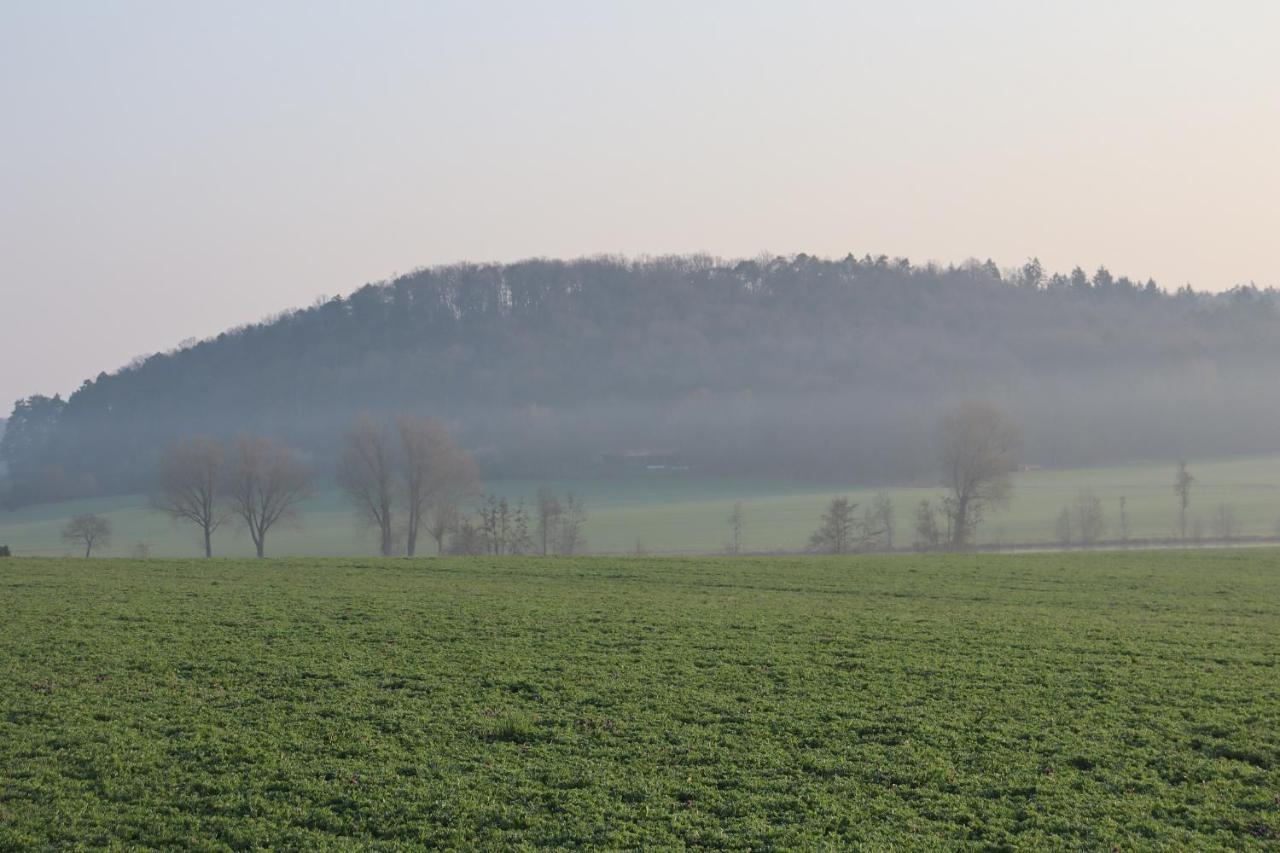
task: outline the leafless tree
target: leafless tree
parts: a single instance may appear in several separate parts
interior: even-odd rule
[[[438,554],[444,554],[447,537],[455,531],[463,519],[461,511],[455,502],[436,500],[429,509],[425,521],[425,529],[429,535],[436,543]]]
[[[533,550],[534,544],[530,532],[527,511],[523,500],[517,502],[514,507],[506,497],[489,495],[484,498],[477,512],[477,522],[473,525],[481,537],[484,553],[496,555],[523,555]]]
[[[727,520],[729,527],[730,536],[727,550],[734,556],[741,554],[744,520],[743,505],[739,500],[733,506]]]
[[[338,483],[366,523],[379,531],[379,551],[382,556],[391,556],[394,550],[393,522],[395,509],[396,479],[392,444],[386,429],[368,414],[360,416],[347,434],[337,473]]]
[[[461,514],[449,531],[449,553],[468,556],[479,556],[485,554],[487,545],[485,536],[481,529],[469,518]]]
[[[458,502],[479,492],[480,480],[477,467],[471,454],[458,447],[444,422],[438,419],[401,416],[397,421],[403,459],[406,526],[406,552],[410,557],[415,555],[420,532],[425,525],[441,551],[448,526],[442,529],[440,525],[456,519]]]
[[[828,504],[819,527],[810,537],[809,546],[812,550],[834,554],[845,554],[866,543],[875,533],[859,526],[854,518],[857,504],[844,497],[832,498]]]
[[[1069,507],[1063,507],[1057,518],[1055,525],[1055,534],[1058,544],[1065,546],[1069,546],[1073,543],[1075,523],[1072,512]]]
[[[1186,461],[1179,461],[1175,477],[1174,490],[1179,502],[1179,512],[1178,521],[1180,538],[1184,540],[1187,538],[1188,526],[1188,519],[1187,515],[1190,504],[1191,488],[1196,479],[1187,471]]]
[[[1076,528],[1081,543],[1087,546],[1095,543],[1101,539],[1105,531],[1105,523],[1101,501],[1098,497],[1088,490],[1078,492],[1075,509]]]
[[[1238,529],[1235,506],[1225,503],[1221,503],[1216,506],[1212,522],[1214,536],[1219,539],[1228,542],[1232,541],[1235,537]]]
[[[584,530],[587,513],[585,504],[568,491],[562,499],[547,484],[539,485],[534,502],[535,546],[542,555],[556,554],[569,556],[581,551],[586,546]]]
[[[84,547],[86,559],[90,557],[94,548],[106,547],[110,541],[112,529],[109,520],[92,513],[84,513],[71,518],[61,531],[61,537],[66,543]]]
[[[547,484],[540,484],[535,497],[535,526],[540,552],[544,556],[548,555],[555,547],[557,532],[563,513],[563,508],[558,497]]]
[[[943,535],[939,525],[937,509],[928,499],[920,501],[916,509],[914,522],[915,532],[915,538],[914,545],[917,550],[937,550],[943,542]]]
[[[1129,520],[1127,512],[1127,498],[1122,495],[1119,499],[1119,524],[1121,541],[1126,544],[1130,537],[1130,531]]]
[[[585,549],[586,545],[584,530],[587,514],[586,505],[571,492],[566,492],[556,538],[556,552],[562,555],[571,556]]]
[[[891,498],[888,493],[882,491],[876,494],[872,503],[873,526],[883,531],[882,538],[885,550],[893,550],[895,543],[894,537],[896,528],[895,509]]]
[[[271,439],[259,436],[241,435],[237,440],[227,467],[227,482],[224,490],[231,510],[249,530],[258,557],[264,557],[267,533],[278,523],[296,518],[297,504],[311,495],[311,473],[293,450]]]
[[[1011,489],[1010,473],[1014,470],[1016,454],[1021,442],[1019,431],[999,408],[986,402],[968,401],[941,420],[941,444],[944,484],[949,492],[946,503],[950,530],[949,544],[954,549],[961,549],[968,545],[986,510],[1007,504]]]
[[[533,552],[534,544],[529,525],[529,516],[525,503],[522,498],[517,503],[513,514],[509,552],[514,555],[524,555]]]
[[[222,483],[225,449],[217,440],[206,437],[198,437],[185,441],[172,444],[161,455],[155,492],[150,500],[153,508],[168,515],[176,522],[188,522],[198,527],[202,535],[205,558],[212,557],[211,539],[213,534],[228,518],[228,511],[222,504],[219,493]]]
[[[478,526],[483,538],[485,554],[502,555],[510,552],[511,539],[514,525],[510,504],[505,497],[500,498],[496,495],[490,494],[485,497],[478,511],[479,521]]]

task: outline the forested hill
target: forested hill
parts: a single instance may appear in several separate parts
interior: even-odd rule
[[[1273,375],[1280,362],[1280,321],[1276,293],[1245,286],[1214,297],[1116,278],[1106,270],[1047,276],[1035,261],[1004,275],[991,262],[942,268],[880,258],[829,260],[803,256],[725,263],[698,256],[631,261],[605,258],[438,267],[421,271],[144,360],[87,382],[67,400],[34,397],[15,406],[0,452],[9,465],[10,502],[136,490],[148,483],[157,450],[174,437],[255,430],[293,441],[323,471],[345,426],[359,411],[435,413],[452,423],[490,475],[550,476],[598,472],[609,453],[658,450],[698,471],[889,481],[920,480],[931,473],[930,433],[939,408],[961,398],[984,397],[1004,406],[1025,428],[1027,461],[1049,465],[1280,449],[1280,400]]]

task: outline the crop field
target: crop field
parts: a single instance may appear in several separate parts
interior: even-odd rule
[[[1280,550],[1219,551],[761,559],[584,558],[569,560],[0,560],[0,848],[105,846],[345,848],[566,846],[779,848],[960,846],[1273,850],[1280,841]]]
[[[735,501],[742,501],[745,515],[744,546],[754,552],[802,551],[829,498],[845,494],[867,506],[878,489],[864,485],[825,485],[769,480],[723,479],[658,473],[622,479],[556,483],[557,490],[570,489],[586,500],[589,514],[585,532],[591,552],[628,553],[640,550],[658,554],[705,554],[723,551],[728,537],[727,517]],[[1165,463],[1088,469],[1027,471],[1015,475],[1012,503],[990,517],[979,530],[979,543],[1040,543],[1054,540],[1056,515],[1086,489],[1102,500],[1108,537],[1119,538],[1118,498],[1126,497],[1132,538],[1167,538],[1176,530],[1176,506],[1172,486],[1175,465]],[[191,528],[177,527],[147,507],[143,496],[127,496],[38,506],[0,514],[0,541],[22,554],[56,556],[72,552],[59,538],[59,530],[69,517],[81,512],[97,512],[110,520],[115,529],[109,554],[129,557],[141,542],[152,556],[199,556],[201,547]],[[1280,519],[1280,456],[1192,462],[1190,468],[1196,478],[1190,519],[1211,536],[1213,515],[1220,504],[1233,507],[1240,535],[1272,536]],[[325,490],[303,506],[300,526],[275,529],[269,539],[269,553],[279,556],[355,556],[373,553],[377,546],[370,532],[357,524],[349,504],[335,491]],[[886,487],[896,507],[899,544],[910,545],[912,513],[920,500],[940,497],[937,487]],[[248,535],[230,525],[215,535],[215,552],[228,556],[252,556]],[[539,484],[526,481],[495,481],[487,489],[515,500],[531,500]]]

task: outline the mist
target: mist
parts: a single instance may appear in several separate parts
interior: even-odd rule
[[[990,261],[943,267],[881,257],[823,259],[805,255],[727,261],[696,255],[634,260],[612,257],[427,268],[157,355],[87,381],[68,399],[34,396],[15,407],[0,452],[9,469],[6,498],[9,505],[147,490],[158,454],[168,443],[201,434],[224,438],[252,430],[296,446],[322,475],[330,472],[343,433],[358,415],[425,414],[446,420],[489,477],[595,477],[624,475],[649,466],[701,475],[752,475],[836,482],[919,484],[937,475],[933,431],[941,412],[963,400],[984,399],[1004,409],[1025,433],[1024,463],[1052,467],[1270,452],[1280,449],[1280,407],[1267,366],[1280,354],[1278,294],[1246,285],[1222,294],[1174,293],[1100,269],[1049,275],[1036,260],[1004,271]]]

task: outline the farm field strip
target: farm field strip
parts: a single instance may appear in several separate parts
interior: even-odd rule
[[[85,845],[356,848],[415,844],[499,848],[517,845],[799,847],[960,845],[1260,849],[1280,843],[1280,550],[741,559],[648,558],[214,561],[13,559],[0,562],[0,848]]]

